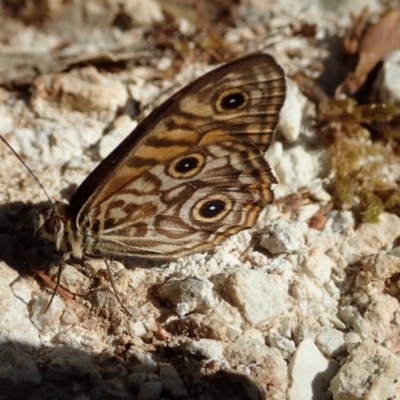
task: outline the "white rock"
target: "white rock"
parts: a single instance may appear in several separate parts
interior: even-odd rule
[[[306,186],[316,178],[317,178],[322,169],[321,162],[318,151],[304,148],[302,145],[297,145],[285,150],[278,164],[276,164],[274,170],[276,173],[280,185],[286,185],[291,187],[291,192],[296,187]]]
[[[354,350],[362,343],[362,339],[360,335],[355,332],[349,332],[344,334],[344,338],[347,348],[347,352],[350,353]]]
[[[318,0],[315,2],[310,2],[319,8],[320,12],[325,13],[329,10],[331,12],[338,13],[341,19],[345,16],[351,16],[351,14],[356,15],[360,14],[367,7],[372,12],[373,10],[377,11],[381,9],[381,4],[374,0],[355,0],[351,2],[344,0],[339,0],[334,4],[328,0]]]
[[[266,346],[265,341],[260,331],[253,329],[247,331],[233,343],[226,348],[226,358],[232,366],[255,364],[264,364],[273,360],[273,362],[278,364],[283,363],[285,371],[286,369],[285,363],[279,351]]]
[[[309,204],[305,204],[304,206],[300,206],[296,212],[298,221],[302,221],[307,222],[321,209],[321,205],[318,203],[311,203]]]
[[[314,200],[315,200],[319,202],[327,203],[332,200],[332,196],[324,189],[325,185],[324,180],[320,178],[316,178],[310,185],[309,188],[310,194]]]
[[[241,329],[231,325],[226,328],[226,336],[229,340],[233,341],[243,332]]]
[[[400,105],[400,83],[398,77],[400,74],[400,50],[392,52],[388,57],[386,57],[380,70],[375,85],[378,91],[379,100],[384,103],[395,104]]]
[[[13,134],[13,138],[9,141],[11,145],[17,153],[21,155],[25,155],[26,157],[33,158],[38,156],[38,152],[36,146],[33,145],[33,143],[37,138],[34,130],[29,128],[19,128],[15,127]]]
[[[263,272],[251,270],[240,270],[230,275],[226,283],[226,290],[235,305],[238,306],[243,313],[245,319],[253,326],[257,325],[273,317],[281,314],[285,312],[285,301],[287,289],[283,282],[282,278],[277,275],[268,275]],[[263,301],[259,302],[262,297]]]
[[[324,232],[328,233],[334,233],[339,234],[344,233],[350,231],[354,227],[355,223],[354,214],[350,211],[344,211],[332,210],[329,214],[329,218],[326,225],[325,224]]]
[[[273,254],[293,252],[297,251],[304,247],[304,233],[307,228],[307,224],[303,222],[295,223],[290,223],[284,220],[280,220],[271,224],[268,229],[269,233],[264,235],[259,243]]]
[[[322,283],[327,283],[331,278],[331,273],[335,265],[331,258],[317,248],[309,250],[309,256],[302,265],[305,270],[312,276]]]
[[[99,145],[99,153],[102,158],[104,158],[114,150],[134,129],[138,124],[136,121],[131,120],[129,116],[124,115],[118,117],[113,123],[112,129],[105,135],[101,139]]]
[[[281,353],[284,359],[288,359],[295,350],[296,349],[294,341],[280,335],[272,333],[268,335],[268,339],[270,344],[272,348],[274,348],[278,349]]]
[[[296,344],[300,343],[306,339],[312,339],[313,342],[315,337],[316,337],[316,333],[319,327],[318,323],[310,318],[311,319],[304,319],[300,320],[298,324],[295,328],[293,332],[294,339],[296,343]]]
[[[5,135],[9,133],[12,129],[14,125],[14,122],[12,117],[9,113],[4,110],[4,112],[0,107],[0,134]]]
[[[284,153],[284,149],[282,143],[278,141],[273,141],[271,145],[266,153],[265,157],[271,167],[274,168],[280,161]]]
[[[278,129],[288,141],[289,143],[293,143],[299,138],[304,107],[307,101],[303,94],[300,91],[297,84],[289,78],[286,78],[286,98],[280,114],[280,120],[278,125]]]
[[[275,258],[273,259],[269,259],[267,263],[256,270],[261,271],[263,271],[267,273],[273,273],[281,275],[288,273],[291,273],[293,269],[293,265],[287,260],[283,258]]]
[[[262,376],[266,386],[272,386],[267,389],[269,394],[266,398],[277,399],[284,399],[287,388],[287,365],[279,351],[265,345],[265,340],[260,331],[252,329],[247,331],[233,343],[226,348],[225,355],[228,362],[236,370],[243,370],[243,366],[248,370],[246,366],[252,365],[251,369],[256,369],[258,376]],[[253,397],[258,399],[262,397]]]
[[[366,294],[358,299],[357,306],[344,306],[339,309],[338,314],[342,320],[364,339],[368,338],[372,338],[379,343],[385,342],[389,345],[396,346],[394,336],[398,335],[398,325],[394,325],[398,314],[398,303],[396,299],[389,295],[378,292],[374,288],[370,297]],[[362,310],[362,316],[359,308]]]
[[[83,149],[96,143],[101,137],[104,127],[102,123],[84,121],[78,122],[73,126],[66,124],[65,121],[56,121],[40,119],[35,122],[34,130],[21,128],[14,130],[14,135],[13,147],[14,143],[19,154],[23,154],[33,160],[40,159],[42,164],[49,165],[54,169],[61,167],[68,168],[80,169],[83,175],[86,175],[82,169],[85,165],[83,161],[89,158],[81,154]],[[76,181],[76,172],[73,177]],[[64,173],[63,178],[68,178]],[[42,175],[40,177],[43,185]],[[83,136],[81,131],[85,131]],[[89,172],[90,166],[87,172]]]
[[[196,26],[194,25],[189,21],[185,18],[180,18],[178,19],[179,29],[180,33],[185,36],[191,36],[195,34],[196,30]]]
[[[217,317],[217,322],[220,317],[227,323],[231,326],[233,326],[235,330],[239,329],[243,323],[243,318],[241,313],[236,305],[223,299],[219,299],[211,315],[214,313]],[[223,291],[225,296],[226,279],[226,275],[222,281],[221,286],[218,283],[218,292]]]
[[[379,218],[379,223],[364,223],[350,236],[344,237],[337,251],[343,255],[348,263],[352,263],[364,256],[376,253],[379,250],[391,247],[393,243],[400,235],[400,219],[396,214],[382,213]]]
[[[334,3],[328,0],[304,0],[300,2],[296,0],[287,0],[276,3],[276,7],[294,17],[298,18],[305,12],[307,13],[309,20],[317,24],[319,23],[323,23],[324,18],[333,18],[336,13],[342,22],[347,20],[351,14],[359,15],[366,6],[372,11],[380,10],[382,6],[375,0],[355,0],[351,2],[344,0],[340,0]],[[270,10],[271,5],[266,3],[261,0],[252,0],[252,3],[256,4],[260,7],[268,7],[267,10]]]
[[[219,341],[210,339],[201,339],[197,340],[191,340],[183,345],[183,349],[190,353],[190,354],[195,355],[203,359],[212,360],[217,360],[221,359],[223,354],[224,348],[223,344]]]
[[[312,340],[307,339],[300,343],[289,364],[289,378],[291,382],[288,393],[288,400],[313,400],[317,399],[322,400],[328,398],[325,394],[329,386],[329,383],[339,368],[339,364],[335,361],[326,359],[320,352]]]
[[[134,322],[133,321],[129,321],[129,327],[130,329],[129,334],[132,334],[130,335],[140,337],[147,333],[147,330],[145,326],[142,321],[138,321]]]
[[[128,356],[129,354],[130,359],[136,361],[135,365],[133,365],[132,370],[135,374],[153,372],[158,371],[161,359],[157,355],[147,352],[140,348],[136,346],[132,346],[128,351]]]
[[[336,315],[337,314],[326,313],[325,315],[327,323],[327,324],[323,326],[331,327],[332,326],[341,331],[345,330],[347,327],[343,322],[343,321],[339,319]],[[337,296],[336,299],[339,300],[340,296]],[[337,305],[337,303],[334,304]]]
[[[305,242],[307,248],[311,250],[316,249],[323,253],[326,253],[331,259],[335,260],[335,264],[337,264],[336,259],[331,256],[330,251],[332,248],[335,249],[337,238],[337,236],[329,233],[328,234],[322,231],[310,228],[306,231],[304,237]],[[307,258],[307,256],[304,257]]]
[[[339,373],[333,378],[329,389],[332,393],[335,400],[361,399],[366,400],[396,399],[400,398],[400,358],[396,356],[386,349],[370,340],[367,340],[354,350],[347,359],[345,364],[341,367]]]
[[[155,22],[160,22],[164,20],[164,15],[162,9],[160,5],[157,1],[151,0],[136,0],[132,1],[124,1],[124,12],[131,17],[136,24],[144,24],[149,25]]]
[[[130,95],[133,99],[142,103],[143,104],[149,104],[153,102],[155,98],[160,95],[160,88],[154,84],[149,82],[145,82],[143,79],[137,78],[135,82],[128,85],[128,91]]]
[[[61,318],[61,324],[64,326],[72,326],[76,325],[80,323],[80,319],[76,312],[77,311],[73,308],[67,307]]]
[[[210,281],[193,277],[189,277],[182,280],[173,278],[168,281],[158,289],[159,294],[162,298],[167,299],[174,304],[176,313],[181,317],[186,315],[191,312],[207,313],[210,310],[215,306],[215,300],[212,289],[213,289],[213,285]]]
[[[40,332],[42,340],[45,338],[51,338],[58,332],[59,328],[59,322],[62,315],[66,307],[62,300],[57,296],[54,297],[52,303],[48,309],[47,308],[50,300],[50,296],[45,295],[41,294],[36,298],[32,302],[30,312],[30,318],[32,322]],[[45,312],[46,308],[48,310]]]
[[[381,254],[374,254],[369,256],[368,256],[361,260],[361,265],[363,269],[371,273],[373,278],[378,279],[387,279],[400,272],[400,258],[393,255]]]
[[[395,297],[387,294],[380,293],[374,295],[371,299],[370,303],[364,313],[364,319],[369,322],[373,324],[380,325],[389,326],[394,317],[394,313],[397,311],[399,306],[398,301]]]
[[[294,298],[300,300],[312,300],[320,302],[323,296],[322,289],[319,287],[308,278],[301,275],[295,275],[291,293]]]
[[[359,326],[364,320],[356,306],[352,305],[346,305],[339,308],[338,313],[339,318],[341,318],[347,326],[355,326],[353,325]]]
[[[231,306],[228,312],[224,314],[222,308],[218,306],[223,302],[221,301],[217,306],[215,310],[206,315],[193,313],[189,315],[183,320],[181,325],[185,331],[192,331],[201,336],[205,336],[211,339],[215,339],[223,341],[234,341],[242,332],[240,326],[242,323],[242,318],[238,315],[235,323],[229,323],[228,320],[235,320],[235,318],[230,318],[229,311],[236,311],[235,308]],[[224,304],[228,304],[225,301]]]
[[[105,350],[106,345],[103,339],[98,332],[88,330],[78,325],[70,327],[59,332],[52,340],[53,343],[57,345],[63,345],[60,347],[67,347],[82,348],[86,351],[93,352],[98,354]]]
[[[316,343],[319,349],[327,356],[331,358],[336,356],[346,350],[346,347],[344,338],[344,334],[340,331],[336,329],[328,328],[322,328],[318,334],[316,338]]]
[[[83,274],[79,271],[74,266],[67,264],[61,267],[60,262],[56,262],[50,269],[49,275],[55,283],[60,270],[58,269],[62,267],[60,284],[69,291],[73,293],[79,293],[83,291],[89,287],[90,283],[90,279]]]
[[[32,106],[39,116],[46,119],[58,120],[72,112],[75,118],[83,118],[84,113],[87,119],[87,113],[94,112],[98,113],[106,111],[111,113],[115,113],[119,107],[124,106],[128,98],[127,90],[123,84],[119,81],[111,79],[99,73],[95,67],[89,66],[84,68],[74,70],[68,73],[58,73],[40,76],[34,80],[33,87]],[[82,116],[77,115],[82,112]]]
[[[0,319],[7,311],[8,300],[21,302],[27,304],[31,301],[32,297],[32,286],[39,290],[39,286],[34,284],[33,282],[27,282],[24,278],[18,277],[17,273],[5,264],[1,262],[0,265],[0,290],[3,295],[2,300]],[[16,303],[14,306],[17,307]],[[27,315],[25,311],[25,316]]]

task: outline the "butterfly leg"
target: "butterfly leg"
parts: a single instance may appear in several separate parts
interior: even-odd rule
[[[55,284],[47,274],[41,269],[36,267],[40,262],[36,254],[30,251],[27,255],[25,250],[20,243],[17,243],[17,247],[19,250],[19,254],[22,254],[24,260],[28,266],[29,270],[39,277],[47,286],[53,290],[53,293],[51,301],[53,300],[55,293],[57,293],[67,302],[71,300],[72,298],[71,294],[60,286],[59,282]]]
[[[261,232],[254,232],[252,235],[251,241],[250,242],[246,248],[241,254],[239,259],[243,262],[249,260],[251,254],[254,249],[255,246],[260,242],[262,234]]]
[[[57,276],[57,280],[55,286],[52,282],[52,285],[54,288],[49,302],[45,310],[46,313],[48,309],[49,309],[54,299],[56,293],[60,293],[61,290],[65,292],[65,291],[60,285],[62,272],[64,268],[66,260],[66,258],[70,255],[66,254],[67,255],[63,257],[58,270]]]
[[[104,261],[106,265],[107,272],[113,291],[116,298],[118,302],[123,310],[128,316],[132,317],[132,315],[127,309],[124,305],[117,291],[115,286],[113,277],[111,271],[109,260],[105,259],[104,260]]]

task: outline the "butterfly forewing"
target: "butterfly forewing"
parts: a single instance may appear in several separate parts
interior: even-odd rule
[[[85,214],[93,205],[107,198],[125,184],[156,164],[168,161],[198,144],[234,138],[251,143],[264,152],[271,143],[273,133],[279,118],[279,111],[283,104],[285,93],[285,81],[282,69],[271,56],[264,54],[254,54],[229,63],[212,71],[185,87],[156,109],[93,171],[77,190],[70,203],[71,218],[77,218],[79,213]],[[221,108],[220,103],[224,101],[224,96],[234,95],[239,93],[247,97],[247,102],[243,103],[240,108],[227,110]]]
[[[74,194],[66,213],[58,216],[63,223],[59,248],[66,249],[76,256],[89,255],[134,255],[155,258],[170,258],[209,248],[235,232],[252,227],[262,208],[273,200],[271,185],[275,180],[263,156],[271,141],[285,97],[285,75],[272,57],[264,54],[254,54],[229,63],[205,75],[184,88],[151,113],[86,179]]]

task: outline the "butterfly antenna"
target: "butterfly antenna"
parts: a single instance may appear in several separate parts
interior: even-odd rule
[[[43,191],[50,202],[52,203],[52,201],[50,197],[45,189],[39,180],[30,168],[25,162],[19,155],[6,140],[0,133],[0,138],[4,143],[14,154],[18,159],[25,167],[36,181],[39,185]]]

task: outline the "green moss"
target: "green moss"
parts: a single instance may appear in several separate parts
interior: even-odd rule
[[[391,164],[393,168],[400,168],[400,159],[398,145],[389,137],[375,134],[381,132],[383,126],[387,128],[382,131],[393,130],[392,122],[398,120],[400,113],[399,107],[379,104],[371,104],[358,106],[352,98],[344,100],[329,100],[324,107],[320,107],[321,117],[326,123],[324,130],[330,137],[329,151],[330,150],[334,175],[331,188],[336,207],[353,210],[361,221],[376,222],[382,212],[387,211],[399,213],[400,209],[400,191],[397,185],[389,182],[385,174]]]
[[[385,208],[382,200],[379,196],[368,190],[361,190],[359,194],[361,208],[362,208],[361,214],[364,222],[370,222],[375,223],[379,221],[380,214],[384,212]]]

